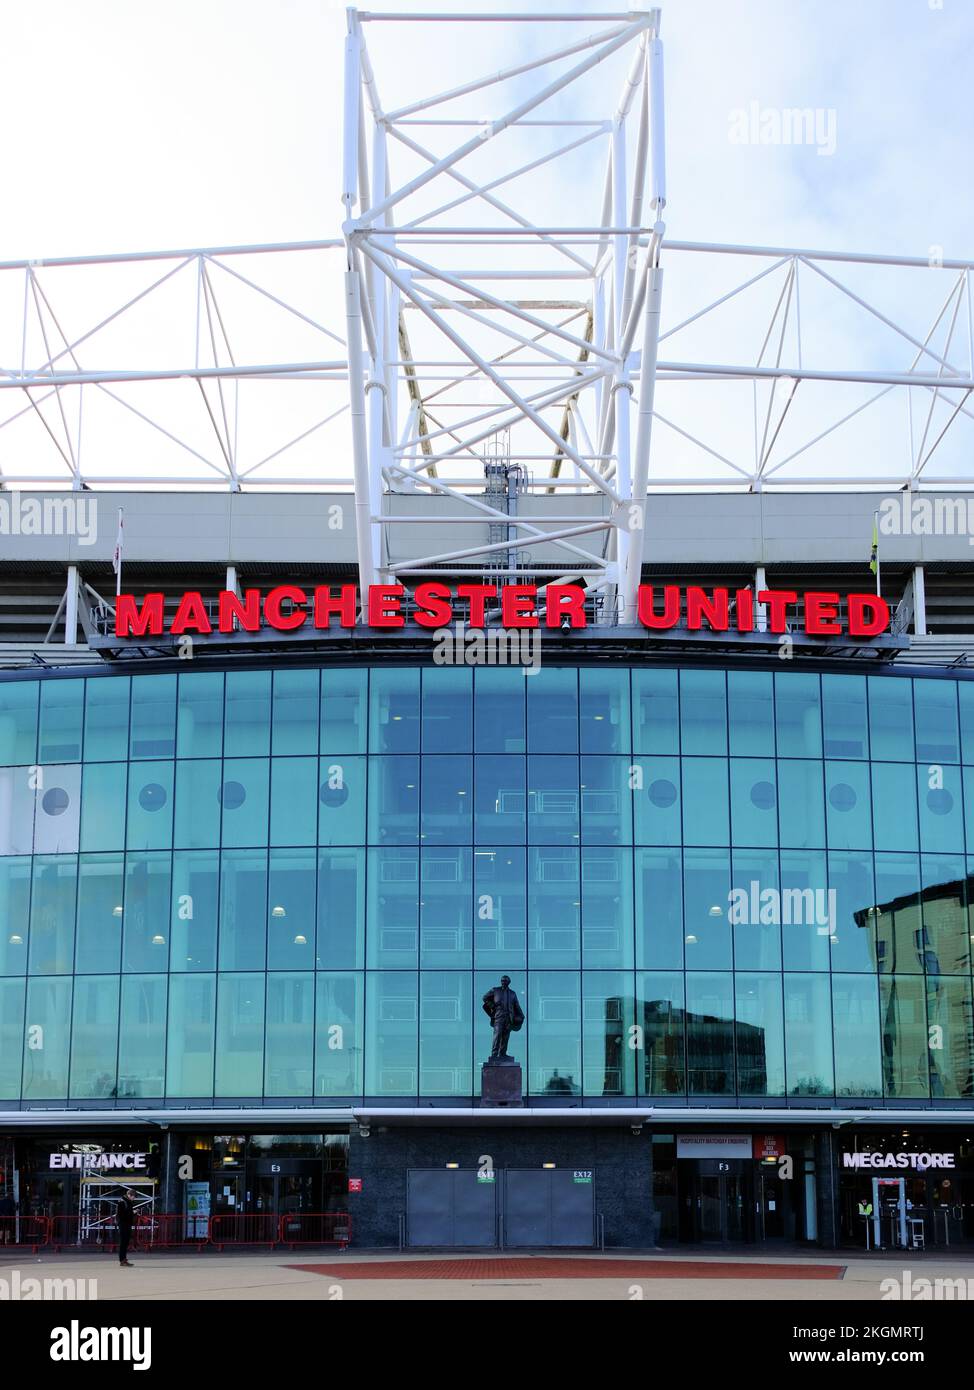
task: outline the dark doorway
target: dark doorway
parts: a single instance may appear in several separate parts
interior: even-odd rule
[[[742,1161],[681,1160],[680,1171],[682,1198],[680,1239],[688,1242],[725,1245],[752,1241],[755,1237],[754,1226],[754,1188],[753,1175]]]
[[[497,1241],[496,1195],[497,1174],[485,1179],[479,1169],[410,1169],[407,1174],[406,1242],[410,1246],[435,1247],[496,1247]]]
[[[512,1169],[504,1173],[504,1245],[508,1248],[591,1247],[595,1244],[594,1191],[593,1174],[587,1170],[551,1169]]]

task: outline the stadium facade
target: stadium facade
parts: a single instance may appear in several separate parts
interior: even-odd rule
[[[0,841],[0,1167],[21,1212],[74,1217],[93,1194],[129,1180],[159,1209],[201,1223],[220,1215],[348,1212],[353,1242],[363,1246],[665,1245],[678,1242],[863,1243],[859,1203],[878,1195],[877,1236],[922,1219],[927,1245],[974,1241],[971,851],[974,847],[974,682],[965,668],[974,626],[964,535],[884,538],[881,565],[892,618],[879,635],[849,635],[849,595],[870,591],[869,534],[877,499],[869,494],[661,496],[651,509],[645,587],[680,591],[680,618],[666,629],[606,622],[588,595],[578,625],[545,624],[543,607],[522,606],[521,621],[541,621],[537,661],[436,659],[442,629],[423,625],[413,590],[398,599],[402,627],[337,626],[354,543],[318,524],[349,497],[294,497],[127,494],[124,587],[137,613],[162,594],[162,633],[132,634],[99,594],[110,588],[112,533],[8,536],[2,566]],[[508,973],[528,1019],[510,1047],[523,1069],[523,1106],[484,1107],[480,1074],[491,1040],[480,997]],[[333,596],[337,625],[313,627],[313,599],[281,603],[304,622],[219,625],[220,595],[280,589]],[[748,594],[753,624],[687,626],[686,592]],[[82,640],[66,645],[61,598],[70,572],[82,588]],[[831,596],[840,632],[809,633],[807,594]],[[759,594],[799,594],[780,633]],[[187,593],[202,595],[194,633],[174,629]],[[483,632],[502,628],[502,600],[486,599]]]

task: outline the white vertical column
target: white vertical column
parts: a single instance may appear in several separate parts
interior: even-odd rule
[[[65,619],[65,645],[77,645],[79,598],[79,573],[77,565],[69,565],[67,575]]]
[[[919,636],[927,634],[925,591],[925,576],[923,566],[918,565],[914,567],[913,576],[914,606],[914,633]]]

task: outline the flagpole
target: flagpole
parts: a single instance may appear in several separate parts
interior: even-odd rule
[[[122,572],[123,525],[124,508],[118,508],[118,527],[115,551],[116,589],[116,599],[121,596]]]
[[[881,580],[880,561],[879,542],[878,519],[878,510],[874,512],[874,529],[876,537],[876,591],[877,597],[881,597]]]

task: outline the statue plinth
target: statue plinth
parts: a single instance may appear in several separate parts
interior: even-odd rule
[[[521,1066],[513,1058],[505,1057],[496,1061],[484,1063],[482,1067],[481,1098],[483,1107],[498,1108],[523,1107],[523,1087]]]

